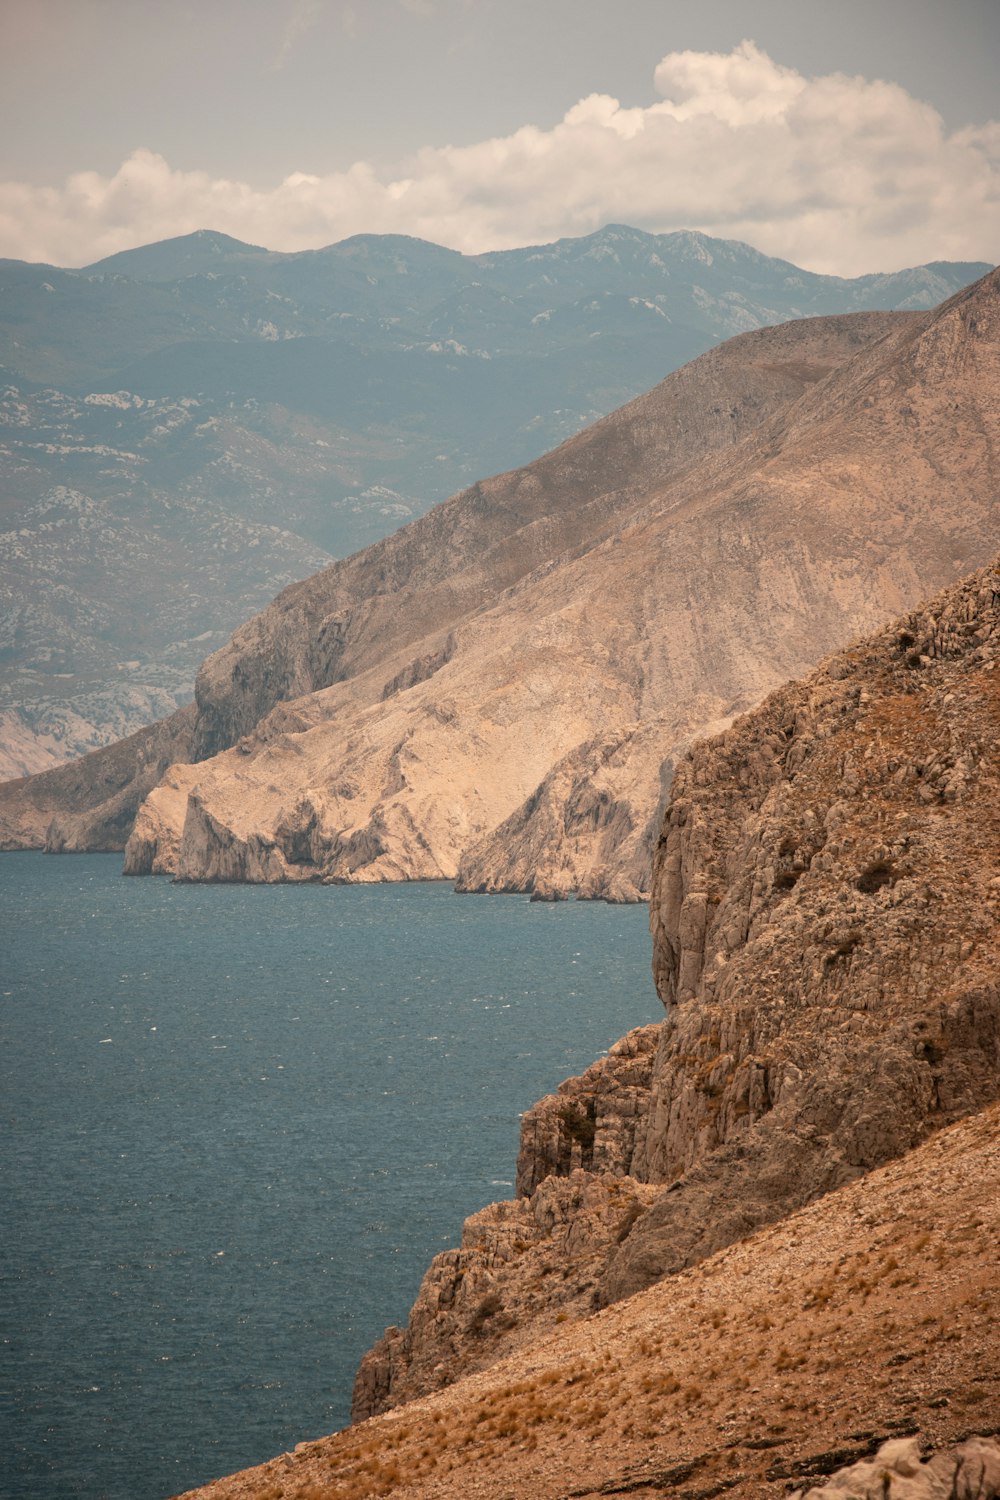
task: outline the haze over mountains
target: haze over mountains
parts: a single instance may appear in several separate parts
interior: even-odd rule
[[[149,794],[127,846],[127,870],[173,872],[186,879],[303,880],[458,879],[461,888],[636,899],[647,891],[661,798],[677,756],[691,738],[723,722],[837,645],[990,556],[1000,545],[996,432],[1000,405],[1000,280],[995,272],[928,314],[868,314],[795,322],[730,340],[538,462],[478,485],[374,547],[288,590],[201,668],[196,706],[128,743],[0,794],[5,840],[62,849],[121,844],[140,798]]]
[[[853,280],[816,276],[732,242],[686,233],[658,236],[612,225],[581,240],[475,257],[401,237],[361,236],[324,250],[283,256],[208,231],[127,252],[78,271],[0,261],[0,471],[4,478],[0,543],[5,596],[0,626],[0,774],[20,775],[127,733],[186,700],[199,660],[286,583],[385,535],[475,478],[533,458],[723,338],[786,318],[871,307],[928,308],[987,268],[949,263]]]

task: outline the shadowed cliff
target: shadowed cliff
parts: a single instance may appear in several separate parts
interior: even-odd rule
[[[1000,872],[1000,561],[845,651],[682,759],[658,843],[652,905],[654,965],[668,1017],[631,1035],[523,1117],[518,1200],[491,1206],[467,1220],[461,1248],[434,1258],[406,1329],[391,1329],[363,1363],[356,1389],[359,1425],[192,1492],[201,1500],[466,1500],[594,1500],[606,1494],[769,1497],[777,1491],[910,1500],[994,1500],[1000,1492],[1000,1350],[994,1325],[1000,1278],[1000,994],[996,985]]]

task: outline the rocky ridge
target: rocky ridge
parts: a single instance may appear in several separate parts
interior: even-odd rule
[[[197,679],[198,722],[195,740],[182,759],[201,761],[253,734],[257,743],[281,721],[273,713],[283,702],[339,681],[350,682],[375,664],[383,672],[370,685],[369,707],[386,704],[392,713],[409,689],[429,681],[455,650],[454,628],[465,615],[482,609],[537,568],[582,545],[621,511],[701,456],[735,442],[858,349],[906,317],[871,313],[830,324],[807,323],[746,338],[710,354],[570,444],[531,467],[483,482],[390,539],[284,592],[270,607],[239,630],[225,649],[207,661]],[[0,790],[0,828],[13,846],[38,841],[36,805],[44,799],[52,817],[76,823],[75,848],[106,844],[110,831],[100,803],[106,758],[99,755],[87,763],[92,793],[81,801],[79,774],[34,785],[25,803],[18,788]],[[154,856],[154,868],[170,867],[170,851]],[[297,704],[286,725],[302,722],[305,705]],[[292,862],[292,873],[310,874],[316,867]],[[156,741],[159,731],[153,726],[140,743]],[[148,787],[134,797],[133,815]],[[257,728],[269,714],[275,722]]]
[[[983,273],[987,266],[941,264],[851,281],[810,275],[734,243],[697,236],[654,236],[614,225],[599,233],[522,253],[469,257],[402,236],[362,236],[322,251],[283,256],[208,231],[129,251],[82,270],[0,261],[0,779],[47,768],[147,725],[188,699],[200,660],[287,583],[384,536],[486,471],[530,460],[723,338],[782,318],[867,308],[927,308]]]
[[[517,1201],[488,1208],[470,1220],[461,1249],[434,1258],[406,1330],[390,1329],[359,1370],[354,1407],[360,1417],[421,1395],[471,1370],[482,1369],[553,1329],[679,1273],[768,1224],[912,1151],[931,1134],[994,1100],[1000,1090],[1000,989],[996,979],[1000,873],[1000,561],[783,688],[721,735],[697,745],[678,766],[658,845],[651,910],[655,973],[668,1018],[628,1036],[582,1076],[568,1081],[523,1117]]]
[[[198,683],[200,753],[240,741],[209,762],[173,771],[170,793],[148,798],[125,858],[130,871],[167,870],[184,879],[372,880],[457,877],[459,889],[635,899],[645,895],[670,767],[695,735],[711,731],[830,649],[993,554],[1000,540],[996,507],[1000,280],[995,274],[944,307],[871,341],[872,323],[794,324],[723,347],[538,464],[480,487],[359,559],[353,576],[336,570],[288,595],[206,664]],[[294,700],[268,710],[278,693]]]
[[[126,854],[126,869],[198,880],[369,880],[458,877],[459,888],[636,899],[645,893],[670,766],[696,734],[712,730],[835,646],[992,555],[1000,541],[996,507],[1000,281],[996,272],[928,315],[806,321],[748,335],[716,350],[537,463],[477,486],[382,543],[286,592],[200,671],[191,765],[177,765],[144,804]],[[81,813],[51,798],[70,846],[85,847],[102,825],[99,798]],[[13,839],[20,838],[18,796],[0,795],[0,809]]]

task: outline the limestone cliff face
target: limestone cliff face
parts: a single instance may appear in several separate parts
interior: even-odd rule
[[[231,747],[172,774],[169,788],[149,798],[126,856],[129,870],[164,868],[187,880],[365,880],[457,877],[461,888],[637,899],[648,893],[652,848],[669,768],[694,736],[721,725],[834,647],[982,561],[998,547],[1000,277],[993,276],[934,314],[890,326],[885,321],[785,326],[714,354],[540,463],[477,488],[408,531],[287,595],[206,664],[198,685],[197,754]]]
[[[389,697],[431,676],[448,657],[446,627],[495,602],[539,567],[550,567],[564,554],[593,544],[617,519],[704,457],[731,448],[845,360],[895,328],[910,326],[912,315],[871,313],[826,319],[814,319],[744,335],[703,356],[655,388],[529,466],[482,481],[389,538],[287,590],[203,665],[197,683],[198,721],[195,757],[202,760],[249,734],[275,705],[362,674],[367,668],[398,660],[398,668],[379,679],[379,697]]]
[[[620,600],[601,601],[602,578],[589,579],[586,558],[621,551],[623,525],[647,505],[668,506],[673,485],[708,456],[733,450],[843,363],[883,337],[918,325],[918,315],[865,314],[803,322],[747,335],[720,347],[533,465],[483,482],[376,546],[288,589],[204,665],[198,677],[196,719],[177,761],[204,763],[204,769],[178,769],[145,808],[126,862],[132,872],[181,871],[189,878],[380,879],[456,872],[463,856],[513,814],[527,825],[522,854],[504,874],[491,856],[470,866],[469,880],[481,884],[583,881],[604,889],[623,870],[624,895],[648,884],[649,828],[657,809],[631,790],[662,762],[664,733],[642,734],[661,712],[662,685],[644,690],[642,660],[618,647],[646,629],[642,598],[616,623]],[[41,844],[53,818],[66,830],[66,848],[103,842],[120,809],[105,809],[107,775],[118,789],[120,750],[115,746],[43,785],[0,787],[0,815],[6,844]],[[561,810],[547,787],[534,822],[524,806],[549,775],[574,764],[573,784],[593,774],[592,758],[603,759],[618,813],[608,821],[571,790],[570,870],[560,873],[547,839],[541,859],[542,804]],[[667,702],[665,720],[704,725],[719,708],[731,713],[734,695],[725,683],[706,703]],[[136,757],[130,816],[151,788]],[[203,805],[229,848],[204,837]],[[593,683],[593,704],[577,703],[581,679]],[[193,811],[188,841],[183,837],[190,796]],[[557,589],[534,608],[536,590]]]
[[[457,877],[460,888],[636,899],[648,893],[652,851],[670,768],[695,736],[714,730],[830,650],[981,562],[998,548],[1000,278],[997,272],[931,314],[814,320],[750,334],[718,349],[535,464],[476,486],[390,539],[286,592],[202,668],[190,753],[145,801],[125,857],[129,872],[165,871],[187,880],[380,880]],[[98,788],[83,814],[53,810],[78,848],[105,818]],[[17,828],[25,795],[0,791],[9,824]]]
[[[532,1338],[559,1311],[570,1316],[634,1293],[914,1148],[930,1134],[1000,1095],[1000,950],[1000,561],[773,694],[760,708],[689,752],[677,769],[656,852],[651,913],[655,972],[667,1019],[631,1035],[578,1079],[570,1080],[523,1117],[517,1203],[485,1210],[456,1260],[439,1257],[421,1290],[416,1320],[371,1351],[358,1381],[358,1415],[393,1405],[484,1361],[446,1312],[448,1275],[472,1276],[476,1297],[506,1311],[507,1325],[491,1330],[494,1357]],[[500,1253],[502,1224],[544,1223],[554,1181],[572,1193],[582,1226],[607,1219],[604,1203],[628,1204],[610,1232],[589,1236],[587,1265],[547,1289],[534,1260]],[[561,1221],[561,1238],[572,1240],[573,1215]]]

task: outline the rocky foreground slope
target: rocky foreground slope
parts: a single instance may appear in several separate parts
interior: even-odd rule
[[[579,1321],[567,1322],[488,1369],[421,1400],[192,1492],[191,1500],[501,1500],[590,1500],[602,1495],[759,1500],[819,1492],[865,1500],[991,1500],[1000,1493],[1000,1442],[970,1435],[996,1433],[1000,1422],[1000,1344],[995,1335],[1000,1288],[1000,1110],[995,1106],[937,1134],[915,1151],[638,1295]]]
[[[489,1206],[467,1222],[461,1249],[434,1258],[405,1330],[391,1329],[364,1361],[355,1390],[355,1414],[364,1417],[488,1364],[525,1342],[679,1271],[918,1145],[932,1132],[1000,1095],[1000,987],[997,983],[1000,838],[1000,572],[993,566],[778,692],[721,736],[698,745],[678,769],[658,846],[651,907],[655,974],[668,1019],[632,1033],[581,1077],[567,1082],[523,1117],[517,1201]]]
[[[524,1116],[516,1202],[492,1206],[468,1220],[461,1249],[434,1258],[406,1331],[391,1329],[361,1367],[355,1397],[361,1425],[194,1492],[202,1500],[355,1500],[383,1494],[414,1500],[583,1500],[605,1494],[766,1497],[806,1493],[909,1500],[990,1500],[1000,1489],[1000,1343],[995,1336],[1000,1280],[1000,1000],[997,975],[1000,878],[1000,559],[888,628],[835,656],[686,757],[678,770],[658,845],[651,910],[655,969],[668,1017],[634,1033]]]
[[[127,849],[126,869],[198,880],[371,880],[458,877],[460,888],[635,898],[648,890],[652,848],[672,764],[693,735],[721,724],[830,649],[988,557],[1000,546],[998,417],[1000,413],[1000,276],[995,272],[933,313],[817,320],[749,334],[714,351],[539,462],[477,486],[382,543],[288,590],[201,669],[190,748],[143,804]],[[98,754],[84,795],[68,797],[58,776],[0,792],[4,841],[77,848],[107,841],[109,811],[116,828],[141,791],[116,782],[109,800]],[[160,760],[158,731],[151,731],[138,753]]]

